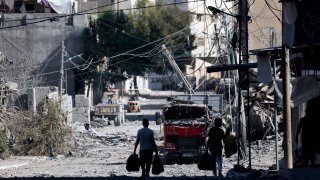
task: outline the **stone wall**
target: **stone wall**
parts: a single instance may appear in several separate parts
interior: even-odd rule
[[[89,104],[89,100],[86,96],[82,94],[83,95],[76,95],[75,98],[75,107],[73,108],[72,115],[73,122],[76,122],[86,124],[90,124],[90,112],[91,110]]]
[[[54,87],[53,86],[49,87],[39,87],[31,88],[27,90],[28,102],[28,109],[34,111],[32,112],[36,112],[37,108],[43,103],[44,103],[48,100],[52,100],[58,102],[61,100],[61,108],[62,111],[67,118],[67,122],[70,123],[72,120],[72,96],[69,96],[66,94],[61,97],[61,99],[59,97],[58,87]]]

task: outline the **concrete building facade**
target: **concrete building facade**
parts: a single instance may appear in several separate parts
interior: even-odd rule
[[[69,94],[74,94],[75,90],[74,77],[74,71],[76,68],[66,61],[68,58],[82,53],[82,42],[81,37],[83,29],[88,26],[88,17],[91,15],[65,15],[54,13],[35,2],[32,7],[30,6],[21,13],[21,7],[12,1],[8,1],[6,5],[9,10],[2,10],[2,20],[0,38],[0,52],[7,57],[7,62],[4,69],[5,73],[5,80],[18,83],[20,89],[26,90],[28,87],[43,86],[60,86],[61,75],[60,75],[62,55],[64,59],[64,90]],[[97,2],[84,2],[79,0],[76,12],[81,12],[88,9],[92,9],[97,6]],[[62,44],[64,40],[65,54],[61,55]]]
[[[281,3],[275,0],[268,0],[257,3],[259,2],[254,3],[250,6],[249,15],[251,17],[251,21],[248,25],[249,38],[248,41],[249,50],[256,49],[267,48],[281,46],[282,40],[282,26],[280,21],[281,17],[281,12],[282,10]]]

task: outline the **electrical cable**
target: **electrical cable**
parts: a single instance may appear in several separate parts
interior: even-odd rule
[[[254,1],[248,6],[248,11],[249,11],[251,6],[255,3],[256,0],[252,0]]]
[[[228,7],[225,1],[222,1],[225,7],[231,15],[232,14],[233,14],[232,10],[229,9],[231,9],[238,5],[240,3],[238,2],[233,5],[234,6]]]
[[[136,48],[134,49],[120,54],[112,57],[110,58],[114,58],[117,57],[121,55],[125,55],[126,53],[131,52],[135,50],[146,46],[150,44],[150,43],[147,44],[142,46],[138,48]],[[37,76],[41,75],[45,75],[54,73],[59,72],[57,71],[55,72],[51,72],[42,74],[38,74]],[[168,36],[172,36],[179,32],[184,31],[186,28],[182,29],[181,30],[174,33]],[[155,40],[157,41],[155,41],[151,43],[157,42],[160,40]],[[161,40],[162,39],[164,38],[159,39]],[[133,58],[128,58],[131,59]],[[188,28],[190,28],[189,26]],[[67,70],[69,70],[68,68]]]
[[[96,14],[108,12],[118,12],[118,10],[109,10],[97,12],[93,12],[83,13],[84,12],[95,10],[106,6],[110,6],[116,4],[118,4],[117,3],[113,3],[113,4],[106,5],[97,7],[98,8],[94,8],[82,11],[79,13],[73,13],[65,15],[60,15],[48,17],[39,18],[35,18],[27,19],[28,20],[42,19],[43,20],[27,23],[26,23],[23,25],[19,25],[3,27],[0,27],[0,29],[5,29],[18,27],[23,26],[25,26],[29,24],[35,24],[47,21],[54,21],[58,18],[61,18],[70,16],[81,15],[92,14]],[[187,2],[181,2],[166,4],[153,5],[140,7],[130,8],[121,9],[122,11],[129,10],[134,10],[150,8],[161,7],[169,6],[174,5],[183,4],[191,2],[197,2],[195,1],[191,1]],[[13,21],[21,21],[21,19],[17,20],[10,20]],[[126,1],[121,1],[120,3]],[[7,22],[11,22],[9,21],[4,21]]]
[[[56,58],[56,56],[62,49],[61,48],[59,49],[58,50],[55,54],[54,52],[54,56],[53,54],[47,61],[46,64],[45,64],[40,72],[40,75],[46,67],[55,56]],[[35,77],[38,78],[38,76]]]
[[[272,13],[273,13],[280,23],[282,23],[282,21],[280,19],[273,10],[272,8],[267,1],[268,0],[265,0],[265,2]]]
[[[260,30],[261,34],[264,36],[266,40],[268,40],[268,44],[270,44],[270,42],[264,33],[263,32],[260,26],[257,21],[253,16],[252,18],[253,20],[257,26]],[[251,12],[250,13],[252,16]],[[253,35],[254,35],[254,34],[253,33]],[[268,45],[267,44],[267,46],[268,46]]]
[[[56,73],[60,73],[60,71],[54,71],[46,73],[35,75],[29,76],[29,78],[32,77],[37,77],[39,75],[47,75]],[[89,70],[88,72],[80,73],[76,75],[69,76],[66,78],[76,77],[76,76],[85,74],[89,72],[93,72],[97,71],[94,69],[93,70]],[[119,62],[117,62],[109,65],[116,65],[132,59],[136,57],[131,57],[129,58],[128,58]],[[59,79],[49,81],[45,81],[49,83],[52,82],[60,81],[60,78],[57,78]],[[75,69],[74,66],[73,68],[68,68],[63,70],[70,70]],[[14,80],[18,80],[22,78],[14,78]]]
[[[80,76],[91,72],[95,72],[96,70],[94,69],[92,70],[87,71],[89,72],[78,73],[78,74],[66,77],[66,78],[70,78]],[[121,63],[132,59],[135,57],[131,57],[129,58],[128,58],[122,61],[111,64],[112,65],[120,64]],[[46,75],[56,73],[60,73],[60,71],[52,71],[54,72],[50,72],[41,74],[42,75]],[[49,81],[45,81],[48,83],[60,81],[60,78],[57,79]],[[67,70],[71,70],[76,68],[67,68],[69,69],[64,69]],[[20,78],[16,78],[13,80],[18,80],[22,78]],[[28,76],[30,77],[34,77],[35,75],[33,76]]]
[[[250,11],[251,14],[252,12],[253,16],[254,14],[256,19],[260,18],[265,19],[272,19],[276,17],[272,16],[268,17],[265,16],[267,12],[267,4],[265,4],[262,8],[259,13],[254,12],[251,8]]]
[[[71,62],[77,69],[82,71],[88,69],[90,66],[93,60],[93,58],[94,57],[89,56],[89,59],[91,57],[91,59],[89,63],[87,64],[80,65],[80,66],[75,64],[72,60],[72,58],[69,58],[68,61],[69,62]],[[83,68],[82,67],[82,66],[87,66]],[[67,55],[69,56],[69,54]]]
[[[1,32],[1,37],[7,41],[10,45],[14,46],[14,48],[15,48],[20,52],[24,54],[27,58],[30,58],[32,56],[30,54],[24,51],[14,43],[8,38],[5,36],[3,32]]]
[[[132,58],[129,58],[125,60],[123,60],[113,64],[111,65],[116,65],[124,62],[134,58],[135,57],[130,57]],[[73,53],[70,49],[66,47],[66,49],[74,54],[76,53]],[[44,75],[51,74],[51,73],[44,73],[46,74],[41,74],[39,75]],[[68,68],[70,69],[66,69],[69,70],[74,68]],[[56,73],[58,71],[54,72],[51,72],[54,73]],[[76,66],[75,64],[76,68],[79,68]],[[81,59],[85,60],[82,58],[81,58]],[[130,55],[129,53],[128,55]],[[91,61],[92,63],[92,60]]]
[[[276,8],[275,8],[269,4],[270,3],[266,1],[268,0],[265,0],[267,5],[271,7],[270,8],[276,11],[281,12],[281,10],[280,10]],[[273,0],[272,2],[276,5]]]
[[[152,42],[146,44],[131,50],[124,52],[114,56],[109,57],[109,59],[115,58],[121,56],[125,55],[138,49],[140,49],[144,47],[148,46],[155,43],[156,42],[158,42],[166,38],[167,37],[162,37],[164,38],[161,38]],[[189,27],[189,26],[187,27],[182,29],[178,31],[176,31],[176,32],[169,35],[168,34],[168,38],[170,36],[172,36],[179,33],[180,32],[181,32],[191,27]],[[195,23],[194,25],[198,24],[199,23]]]
[[[90,10],[81,11],[83,12],[91,10],[94,10],[92,9],[88,9]],[[97,8],[103,7],[104,6],[101,6]],[[177,4],[181,4],[183,3],[179,3]],[[181,15],[180,13],[179,17]],[[186,12],[182,13],[183,14]],[[170,5],[171,5],[171,4],[170,3]]]
[[[148,41],[145,40],[140,38],[129,34],[123,31],[118,31],[120,32],[127,35],[127,36],[132,37],[141,41],[146,42]],[[103,23],[101,24],[105,25],[112,28],[116,30],[120,30],[119,29],[110,25],[105,23],[106,22],[100,21],[98,22]],[[110,20],[104,19],[108,21]]]
[[[72,13],[67,15],[63,15],[53,16],[54,17],[50,16],[51,17],[47,16],[48,17],[35,18],[25,19],[28,20],[33,20],[44,19],[59,17],[59,18],[64,17],[76,15],[81,14],[79,15],[84,15],[82,14],[81,13],[89,11],[95,10],[106,7],[111,6],[122,3],[123,2],[129,1],[127,0],[122,0],[124,1],[119,1],[117,2],[104,5],[89,9],[84,10],[76,13]],[[16,20],[5,21],[3,22],[8,22],[21,21],[21,19]],[[52,20],[54,19],[50,19]]]

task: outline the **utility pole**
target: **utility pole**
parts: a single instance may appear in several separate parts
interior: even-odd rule
[[[179,67],[176,63],[174,59],[168,50],[165,45],[162,45],[162,53],[167,57],[169,62],[173,69],[177,74],[178,77],[180,81],[182,81],[185,87],[189,92],[189,94],[195,94],[194,90],[192,86],[187,79],[183,74]]]
[[[283,94],[283,119],[285,124],[284,139],[283,141],[284,145],[284,152],[285,168],[288,169],[292,169],[293,167],[292,146],[292,134],[291,127],[292,129],[291,122],[292,121],[291,114],[291,99],[290,78],[291,78],[290,71],[290,51],[285,43],[284,36],[285,35],[284,28],[284,12],[282,9],[282,54],[281,52],[282,58],[282,64],[283,68],[282,70],[283,74],[282,78]],[[284,4],[284,2],[283,1],[282,4],[282,8]]]
[[[239,35],[240,33],[239,39],[240,37],[239,44],[240,42],[239,47],[242,52],[242,57],[240,57],[242,61],[239,61],[245,63],[249,63],[248,50],[248,23],[249,19],[248,14],[248,4],[247,0],[239,0],[239,15],[240,21],[238,18],[239,22]]]
[[[239,60],[238,64],[240,64],[245,63],[245,64],[249,63],[248,48],[248,23],[249,19],[248,14],[248,4],[247,0],[239,0],[239,4],[238,15],[237,19],[239,28]],[[239,134],[241,130],[241,119],[241,105],[243,102],[242,100],[241,89],[240,85],[242,80],[241,76],[241,72],[239,72],[239,77],[238,82],[239,80],[238,97],[238,111],[239,109],[238,116],[238,121],[237,126],[238,126],[237,130]],[[250,128],[250,124],[249,107],[250,105],[249,100],[250,102],[249,95],[249,80],[246,82],[248,83],[247,94],[248,94],[247,99],[248,104],[247,105],[247,110],[248,108],[247,115],[248,127],[245,128],[251,129]],[[249,164],[248,168],[251,169],[251,143],[250,136],[249,134],[247,141],[248,139],[249,155]],[[239,152],[240,148],[238,148],[238,166],[240,161]],[[238,137],[238,143],[240,143],[240,137]],[[245,143],[244,139],[243,138],[243,143]],[[247,78],[249,78],[248,75],[247,73]]]
[[[283,118],[285,122],[285,135],[284,139],[285,147],[284,155],[285,159],[285,164],[287,169],[291,169],[293,168],[292,149],[292,140],[291,119],[291,99],[290,78],[290,56],[289,49],[284,46],[283,47],[283,67],[283,96],[283,107],[284,111],[283,114]]]
[[[277,172],[279,170],[278,155],[278,132],[277,115],[277,95],[278,94],[274,93],[274,122],[275,130],[274,128],[276,136],[275,137],[275,160],[276,168]],[[273,63],[273,80],[275,84],[276,82],[275,83],[276,78],[276,61],[274,58]]]
[[[63,93],[63,89],[64,73],[64,56],[65,52],[64,41],[62,41],[61,57],[61,61],[60,76],[60,97],[61,99]]]

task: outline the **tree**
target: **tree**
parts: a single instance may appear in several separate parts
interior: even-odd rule
[[[151,43],[155,41],[167,37],[166,42],[166,46],[171,48],[174,55],[181,55],[190,57],[190,51],[193,47],[193,39],[189,29],[185,27],[190,27],[191,17],[190,13],[181,11],[175,6],[170,7],[166,6],[160,7],[154,7],[144,8],[153,5],[146,0],[139,0],[137,3],[137,8],[126,15],[122,11],[118,12],[107,11],[95,20],[90,21],[90,25],[84,32],[84,36],[85,46],[84,53],[86,57],[91,56],[95,58],[91,67],[86,71],[87,75],[91,78],[92,73],[90,73],[101,60],[104,56],[110,58],[107,64],[107,70],[113,72],[121,73],[125,71],[130,75],[144,75],[146,72],[163,70],[163,58],[159,51],[161,47],[161,41]],[[175,33],[175,36],[168,36]],[[186,29],[178,33],[182,29]],[[131,53],[124,53],[129,51]]]
[[[192,18],[191,14],[187,11],[182,11],[176,6],[163,6],[148,8],[142,8],[153,5],[146,0],[141,0],[137,2],[137,10],[133,11],[129,16],[129,18],[133,28],[133,33],[140,37],[142,37],[148,42],[153,42],[162,38],[167,37],[166,46],[170,48],[174,56],[179,56],[190,57],[190,50],[194,48],[192,44],[193,44],[194,38],[191,34],[189,29]],[[149,67],[145,65],[145,72],[152,71],[159,71],[158,67],[162,67],[162,54],[158,54],[147,58],[150,62]],[[139,50],[143,53],[155,48],[158,47],[160,42],[157,42],[146,48],[142,48]],[[174,33],[177,35],[168,37]],[[186,29],[183,31],[179,30]]]
[[[113,82],[122,80],[126,77],[121,76],[120,70],[117,63],[116,64],[107,59],[104,61],[105,57],[109,57],[117,55],[128,49],[129,39],[122,34],[128,31],[127,28],[130,27],[129,22],[127,16],[122,13],[117,14],[111,11],[108,11],[103,14],[96,20],[90,20],[89,27],[85,29],[83,33],[84,45],[84,56],[86,59],[93,58],[93,60],[89,67],[85,71],[78,70],[78,74],[82,74],[94,87],[96,89],[103,91],[105,87],[106,82],[109,81]],[[107,67],[108,71],[103,71],[97,72],[97,65],[105,63]],[[84,81],[82,80],[77,82],[83,85]],[[119,57],[118,60],[121,61],[124,57]],[[91,81],[93,78],[93,84]]]

